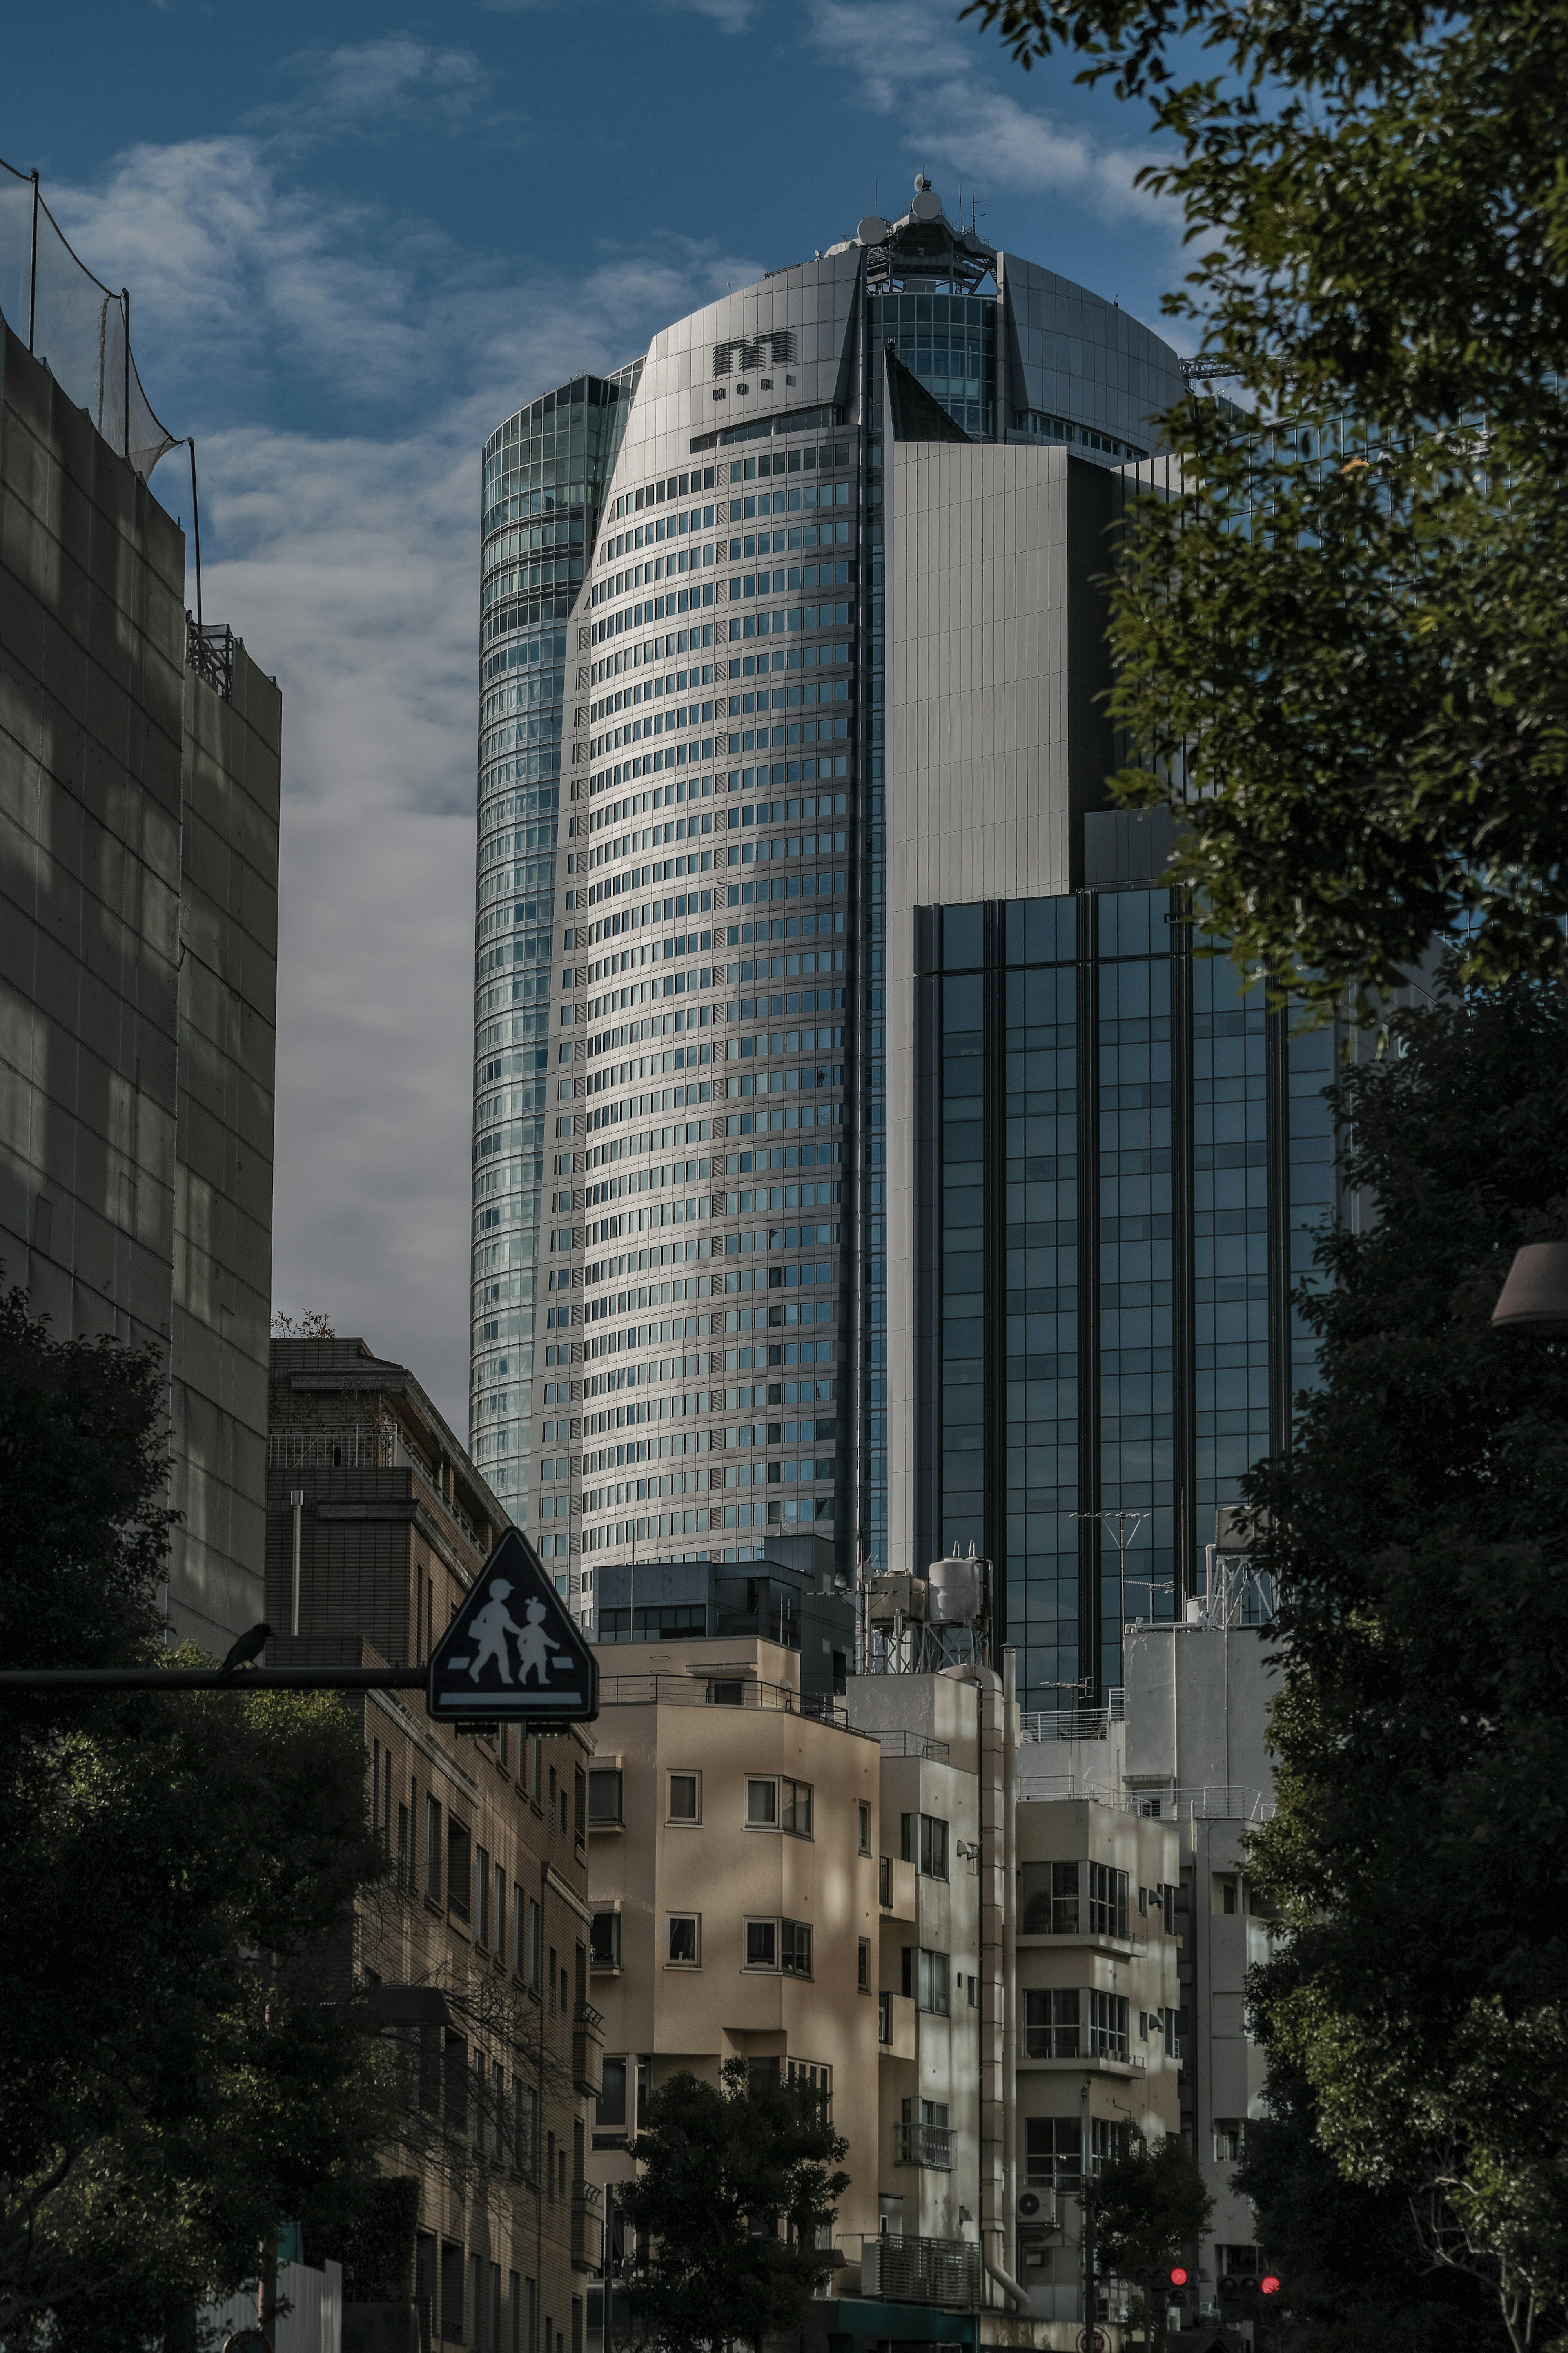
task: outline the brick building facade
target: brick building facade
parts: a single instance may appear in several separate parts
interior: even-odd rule
[[[584,2174],[587,2101],[598,2090],[603,2030],[588,2002],[587,1769],[594,1741],[584,1727],[526,1740],[514,1726],[475,1736],[430,1723],[416,1694],[373,1693],[345,1699],[362,1714],[369,1810],[393,1867],[356,1920],[355,1968],[388,2020],[402,2072],[399,2128],[383,2170],[418,2181],[417,2237],[406,2293],[416,2300],[424,2344],[464,2345],[477,2353],[583,2353],[585,2276],[598,2263],[598,2195]],[[269,1665],[416,1664],[427,1657],[509,1518],[409,1370],[377,1358],[361,1338],[274,1342],[268,1430],[267,1608]],[[345,2344],[355,2340],[354,2281],[346,2282]]]

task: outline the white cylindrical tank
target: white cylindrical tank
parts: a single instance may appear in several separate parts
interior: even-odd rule
[[[972,1625],[984,1612],[984,1564],[977,1558],[952,1556],[931,1563],[927,1573],[930,1622],[939,1626]]]

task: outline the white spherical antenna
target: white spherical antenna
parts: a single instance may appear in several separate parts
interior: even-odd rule
[[[910,210],[916,220],[931,221],[942,216],[942,207],[941,197],[926,184],[913,197]]]
[[[884,242],[889,233],[889,223],[879,214],[864,216],[859,222],[856,233],[858,242],[863,246],[878,245]]]

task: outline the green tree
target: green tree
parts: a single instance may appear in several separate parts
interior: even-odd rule
[[[1324,1236],[1318,1253],[1327,1283],[1300,1303],[1319,1342],[1320,1384],[1300,1401],[1292,1453],[1255,1472],[1247,1492],[1271,1514],[1258,1556],[1279,1581],[1284,1672],[1272,1718],[1279,1810],[1253,1841],[1252,1868],[1287,1926],[1274,1959],[1257,1974],[1255,2012],[1276,2061],[1310,2090],[1315,2137],[1347,2182],[1402,2200],[1428,2261],[1486,2284],[1515,2348],[1535,2346],[1568,2306],[1564,1964],[1568,1961],[1568,1351],[1493,1331],[1489,1317],[1514,1247],[1568,1227],[1568,1002],[1561,987],[1519,981],[1486,997],[1447,994],[1394,1018],[1392,1056],[1345,1074],[1337,1090],[1344,1175],[1377,1212]]]
[[[342,2220],[361,2197],[387,2114],[384,2075],[347,1992],[352,1902],[382,1866],[363,1814],[363,1761],[357,1730],[331,1697],[236,1693],[11,1695],[0,1704],[0,1875],[5,1889],[0,1987],[6,2024],[0,2066],[0,2338],[16,2352],[102,2353],[178,2329],[198,2302],[257,2276],[259,2251],[286,2220]],[[7,1665],[99,1665],[157,1661],[156,1589],[167,1535],[164,1387],[157,1361],[103,1342],[54,1341],[15,1291],[0,1308],[0,1655]]]
[[[1022,64],[1063,52],[1150,111],[1167,156],[1150,178],[1184,209],[1196,267],[1168,305],[1236,365],[1251,416],[1208,397],[1183,403],[1166,422],[1186,486],[1170,503],[1144,502],[1114,600],[1118,713],[1140,748],[1116,789],[1131,801],[1174,801],[1187,821],[1180,861],[1208,922],[1246,965],[1325,1004],[1347,985],[1388,984],[1442,931],[1461,927],[1468,971],[1487,980],[1559,970],[1568,889],[1568,680],[1558,653],[1568,566],[1568,20],[1560,0],[1502,0],[1466,6],[1316,0],[974,0],[966,13],[998,29]]]
[[[1415,2223],[1409,2196],[1397,2183],[1373,2189],[1345,2179],[1317,2137],[1317,2103],[1303,2072],[1270,2048],[1264,2115],[1248,2122],[1245,2153],[1232,2179],[1255,2207],[1258,2239],[1283,2284],[1292,2353],[1361,2353],[1369,2343],[1387,2353],[1449,2353],[1458,2345],[1473,2353],[1507,2353],[1509,2340],[1491,2289],[1475,2277],[1433,2263]]]
[[[1214,2204],[1195,2159],[1180,2134],[1169,2133],[1152,2143],[1134,2129],[1122,2155],[1103,2166],[1093,2186],[1096,2245],[1102,2271],[1142,2282],[1146,2311],[1154,2305],[1162,2338],[1163,2305],[1157,2293],[1157,2275],[1168,2270],[1206,2230]]]
[[[733,2059],[723,2063],[717,2086],[682,2073],[657,2089],[648,2104],[647,2126],[631,2146],[639,2173],[618,2195],[622,2211],[637,2235],[637,2251],[628,2282],[630,2306],[651,2344],[663,2348],[720,2348],[735,2339],[759,2348],[764,2337],[797,2327],[806,2298],[831,2277],[833,2258],[817,2244],[850,2178],[837,2169],[848,2143],[831,2128],[820,2094],[762,2065]]]

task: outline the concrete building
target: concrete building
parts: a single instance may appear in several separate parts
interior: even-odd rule
[[[0,324],[0,1259],[58,1331],[154,1345],[169,1370],[174,1467],[171,1501],[184,1514],[170,1548],[170,1631],[219,1651],[261,1615],[268,1327],[269,1319],[280,703],[278,691],[226,628],[198,634],[184,610],[184,536],[146,480],[168,439],[154,423],[124,451],[84,411],[85,390]]]
[[[892,951],[888,862],[897,809],[912,796],[921,818],[973,767],[978,726],[999,780],[972,797],[999,852],[998,793],[1029,835],[1026,888],[1077,887],[1076,814],[1100,797],[1105,765],[1089,702],[1105,671],[1093,591],[1116,469],[1151,451],[1153,419],[1182,386],[1174,353],[1116,306],[963,230],[922,178],[902,219],[865,218],[853,237],[674,323],[615,379],[581,379],[502,425],[485,448],[471,1425],[477,1456],[587,1615],[599,1568],[697,1553],[736,1563],[766,1552],[773,1530],[832,1534],[841,1573],[903,1562],[913,1518],[889,1489],[889,1330],[888,1025],[912,986],[907,927]],[[892,503],[905,458],[942,459],[926,485],[942,583],[964,581],[962,607],[934,604],[917,532],[900,549]],[[898,735],[900,697],[951,733],[952,756],[941,774]],[[939,712],[930,685],[891,667],[890,647],[921,640],[953,692]],[[1073,579],[1071,626],[1056,632],[1039,596],[1049,567]],[[1025,1701],[1045,1705],[1061,1665],[1054,1648]],[[1029,546],[1005,541],[1014,508]]]
[[[514,1726],[471,1737],[433,1723],[400,1694],[350,1694],[346,1702],[362,1718],[369,1814],[394,1865],[390,1882],[362,1905],[353,1959],[361,1982],[404,2047],[408,2091],[395,2146],[383,2153],[384,2170],[418,2186],[413,2275],[404,2284],[403,2335],[377,2339],[391,2316],[367,2306],[352,2275],[344,2283],[344,2348],[374,2353],[380,2342],[406,2342],[409,2306],[416,2302],[424,2344],[458,2343],[472,2353],[584,2353],[584,2284],[599,2259],[599,2196],[587,2177],[587,2106],[600,2090],[601,2018],[589,1999],[588,1772],[594,1740],[585,1727],[525,1741]],[[362,1338],[278,1341],[273,1345],[268,1475],[267,1620],[279,1631],[268,1654],[273,1665],[416,1664],[427,1656],[508,1520],[506,1514],[412,1373],[377,1357]]]
[[[1249,2120],[1261,2113],[1264,2057],[1246,2034],[1246,1973],[1268,1957],[1273,1920],[1249,1877],[1246,1849],[1247,1831],[1273,1814],[1275,1783],[1266,1739],[1268,1705],[1278,1683],[1268,1643],[1259,1634],[1271,1611],[1238,1553],[1212,1555],[1211,1592],[1176,1625],[1141,1625],[1129,1638],[1125,1785],[1130,1801],[1175,1820],[1180,1841],[1181,2126],[1215,2201],[1210,2230],[1198,2254],[1194,2318],[1222,2318],[1220,2281],[1258,2276],[1261,2258],[1251,2207],[1233,2188],[1233,2168],[1243,2152]]]

